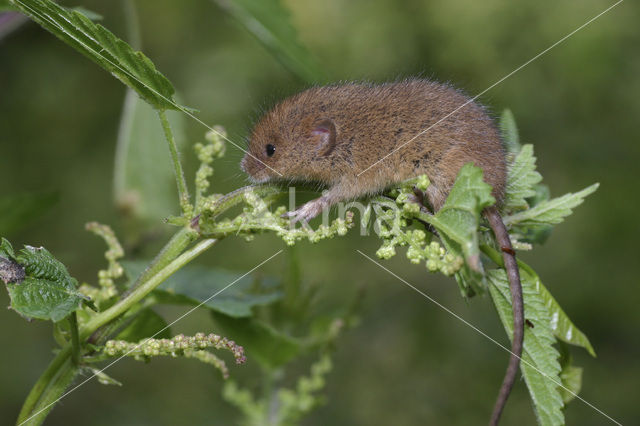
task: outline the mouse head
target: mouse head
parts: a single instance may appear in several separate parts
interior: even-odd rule
[[[260,183],[275,180],[323,180],[324,175],[328,172],[326,165],[326,158],[334,150],[337,135],[334,121],[328,118],[316,117],[288,108],[283,108],[282,104],[277,106],[260,120],[253,130],[251,135],[248,149],[241,163],[241,167],[249,176],[253,182]]]

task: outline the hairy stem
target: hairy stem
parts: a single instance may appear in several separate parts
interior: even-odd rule
[[[171,275],[188,263],[215,243],[218,240],[212,239],[207,239],[200,242],[193,247],[182,254],[147,280],[142,283],[129,294],[126,298],[121,300],[110,308],[92,317],[80,330],[80,338],[84,340],[92,333],[100,327],[110,322],[127,311],[148,294]]]
[[[123,328],[139,313],[143,310],[155,304],[157,302],[151,297],[146,299],[141,303],[135,305],[124,314],[115,320],[101,327],[91,335],[87,342],[96,345],[103,345],[105,341],[119,329]],[[86,361],[85,357],[82,361]]]
[[[30,415],[34,410],[40,399],[43,393],[48,387],[63,365],[69,358],[72,346],[68,345],[62,349],[52,361],[33,387],[31,390],[24,403],[18,417],[17,424],[21,424],[28,420]]]
[[[159,253],[145,270],[136,280],[132,286],[123,294],[122,299],[127,297],[138,287],[175,259],[179,255],[194,241],[198,238],[198,232],[188,227],[185,227],[175,234]]]
[[[143,283],[171,262],[178,256],[194,241],[198,238],[198,233],[193,229],[186,227],[177,232],[163,248],[141,275],[137,278],[133,285],[122,294],[121,301],[126,299]],[[113,331],[112,325],[108,325],[95,331],[94,335],[89,339],[90,343],[96,344]]]
[[[502,257],[498,251],[487,245],[480,245],[480,250],[487,256],[497,265],[501,267],[504,267],[504,263]]]
[[[188,216],[193,212],[191,212],[190,199],[184,173],[180,161],[176,143],[165,110],[158,110],[158,115],[160,119],[169,148],[175,173],[180,203],[183,213]]]
[[[80,359],[80,345],[78,331],[78,325],[76,312],[75,311],[70,314],[69,319],[69,323],[71,332],[71,336],[72,350],[71,354],[74,365],[79,365]]]
[[[66,390],[68,388],[79,371],[79,367],[72,362],[68,357],[57,370],[43,393],[43,396],[37,402],[31,411],[27,413],[29,417],[23,418],[22,413],[18,420],[18,425],[22,426],[26,425],[31,426],[37,426],[42,424],[48,414],[55,405],[57,401],[63,397]]]

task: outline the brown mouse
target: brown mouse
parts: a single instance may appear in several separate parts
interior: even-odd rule
[[[431,182],[426,192],[427,199],[435,212],[443,205],[461,167],[470,161],[483,169],[484,180],[492,186],[498,207],[503,200],[506,182],[505,154],[499,132],[484,108],[451,86],[423,79],[411,79],[403,81],[378,84],[350,83],[311,88],[286,99],[267,112],[253,129],[247,153],[242,161],[242,168],[256,182],[284,181],[322,184],[329,190],[324,195],[287,214],[293,221],[308,220],[316,216],[324,209],[336,203],[379,193],[400,182],[425,173]],[[502,249],[511,290],[514,309],[514,336],[509,364],[490,423],[497,424],[517,374],[522,348],[524,329],[522,293],[518,269],[508,233],[496,206],[483,211]]]

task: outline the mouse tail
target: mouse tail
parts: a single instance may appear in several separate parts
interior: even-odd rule
[[[507,229],[496,207],[491,207],[485,210],[485,215],[488,220],[496,238],[497,243],[500,246],[509,283],[512,300],[513,316],[513,338],[510,359],[493,411],[489,425],[493,426],[497,425],[517,376],[523,348],[524,328],[524,312],[522,290],[517,262]]]

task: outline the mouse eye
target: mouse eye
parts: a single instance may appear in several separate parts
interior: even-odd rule
[[[267,144],[265,148],[266,149],[266,153],[268,157],[272,157],[274,154],[276,150],[276,148],[275,146],[271,144]]]

